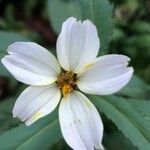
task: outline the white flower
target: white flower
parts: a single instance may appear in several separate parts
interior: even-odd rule
[[[75,90],[77,86],[81,91],[89,94],[104,95],[112,94],[118,91],[126,85],[130,79],[133,73],[133,67],[127,67],[129,59],[127,56],[121,55],[106,55],[97,58],[98,51],[100,46],[99,40],[96,28],[91,21],[87,20],[82,22],[78,21],[72,17],[63,22],[62,29],[57,41],[57,50],[58,62],[56,59],[50,52],[38,44],[31,42],[15,42],[8,47],[8,55],[3,58],[2,62],[9,72],[13,74],[16,79],[26,84],[31,85],[26,89],[25,89],[16,101],[13,111],[13,116],[19,118],[26,123],[27,126],[31,124],[40,118],[52,112],[60,101],[59,112],[59,118],[62,134],[69,146],[76,150],[86,150],[103,149],[102,143],[103,129],[103,124],[98,112],[94,106],[85,95],[80,92]],[[64,98],[60,98],[62,94]]]

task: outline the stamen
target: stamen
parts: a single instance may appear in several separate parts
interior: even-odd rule
[[[73,89],[70,85],[64,85],[62,89],[62,93],[64,97],[65,96],[69,94]]]
[[[73,92],[74,87],[75,89],[76,83],[76,74],[75,74],[71,72],[62,72],[64,73],[60,73],[58,77],[58,81],[57,79],[56,83],[61,90],[63,95],[64,96],[68,95],[72,90]]]

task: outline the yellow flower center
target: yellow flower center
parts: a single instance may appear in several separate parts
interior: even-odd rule
[[[59,89],[61,89],[63,96],[66,96],[67,95],[75,88],[77,79],[76,78],[76,74],[75,74],[71,72],[63,72],[59,74],[57,79],[56,84],[58,85]]]

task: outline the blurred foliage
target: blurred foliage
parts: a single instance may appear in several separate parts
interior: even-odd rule
[[[111,53],[119,53],[128,55],[131,59],[132,61],[132,65],[134,66],[136,73],[142,77],[146,82],[150,83],[150,1],[148,0],[129,0],[121,1],[113,0],[111,1],[115,3],[114,13],[115,23],[116,27],[113,34],[113,40],[112,40],[110,45]]]
[[[0,143],[1,147],[0,148],[3,150],[10,150],[14,149],[27,150],[31,148],[36,150],[40,150],[44,148],[45,149],[49,149],[55,142],[56,144],[58,140],[62,138],[60,130],[58,130],[59,126],[57,117],[57,113],[55,109],[55,112],[45,117],[43,121],[43,119],[40,120],[34,124],[32,126],[28,127],[22,124],[17,127],[2,133],[0,137]],[[54,117],[55,119],[55,120],[53,119]],[[16,135],[18,136],[13,136]],[[21,135],[20,133],[21,131]],[[40,144],[39,142],[40,140]]]
[[[137,146],[140,150],[149,149],[150,143],[150,122],[140,115],[140,113],[137,113],[135,109],[127,101],[126,102],[124,98],[112,96],[99,97],[97,96],[90,95],[88,96],[97,107],[100,111],[101,111],[106,115],[108,119],[112,120],[118,128],[119,130],[123,132],[125,136],[129,138],[135,146]],[[139,141],[140,138],[140,143]]]
[[[138,150],[134,145],[138,146],[142,150],[148,150],[149,143],[150,139],[149,135],[150,129],[150,102],[150,85],[149,87],[150,79],[150,0],[110,0],[111,4],[109,4],[107,0],[57,0],[21,0],[0,0],[0,60],[6,53],[7,46],[14,41],[34,41],[51,50],[51,52],[55,54],[55,47],[57,36],[60,31],[62,22],[69,16],[74,16],[83,20],[87,18],[91,19],[97,27],[101,42],[101,54],[112,53],[127,54],[131,59],[131,63],[135,70],[135,75],[126,87],[111,97],[98,97],[92,96],[90,98],[100,111],[104,124],[105,130],[103,143],[107,150],[115,150],[119,149],[126,150]],[[70,149],[61,137],[56,112],[40,120],[32,126],[28,128],[23,125],[20,125],[20,121],[12,118],[11,112],[15,101],[20,93],[26,86],[16,81],[7,71],[0,62],[0,134],[0,150],[25,149],[30,149],[31,145],[33,150],[42,149],[44,144],[46,149],[50,149],[63,150]],[[113,10],[113,20],[112,22],[111,14]]]

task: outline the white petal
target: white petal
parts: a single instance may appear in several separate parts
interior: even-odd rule
[[[47,85],[53,83],[56,79],[57,74],[61,73],[60,72],[60,66],[59,66],[57,61],[53,55],[47,50],[41,46],[35,43],[29,42],[15,42],[8,47],[8,52],[10,55],[5,56],[2,60],[2,62],[7,69],[14,75],[16,79],[24,83],[31,85]]]
[[[82,93],[76,91],[63,98],[59,107],[59,117],[61,129],[64,138],[70,147],[76,150],[94,150],[94,148],[99,149],[103,149],[103,147],[101,143],[102,142],[103,130],[103,125],[102,121],[98,112],[94,106]]]
[[[17,117],[23,121],[27,122],[26,123],[26,125],[30,125],[31,124],[40,118],[50,113],[55,109],[59,102],[61,96],[61,92],[60,91],[55,85],[50,85],[52,86],[31,86],[24,90],[18,98],[15,104],[13,111],[13,117]]]
[[[98,36],[97,31],[95,25],[93,25],[91,21],[87,20],[86,20],[81,23],[81,21],[79,21],[77,22],[75,18],[71,17],[64,22],[62,26],[62,30],[58,38],[57,43],[57,53],[58,59],[63,69],[77,73],[81,71],[83,67],[87,65],[95,59],[98,53],[99,47],[100,45]]]
[[[78,85],[79,89],[86,93],[93,94],[101,95],[105,95],[112,94],[118,91],[122,88],[128,83],[132,76],[133,72],[133,68],[131,67],[127,67],[129,59],[127,56],[121,55],[106,55],[98,58],[95,63],[90,66],[92,66],[91,69],[90,69],[83,73],[78,76],[79,78]]]

